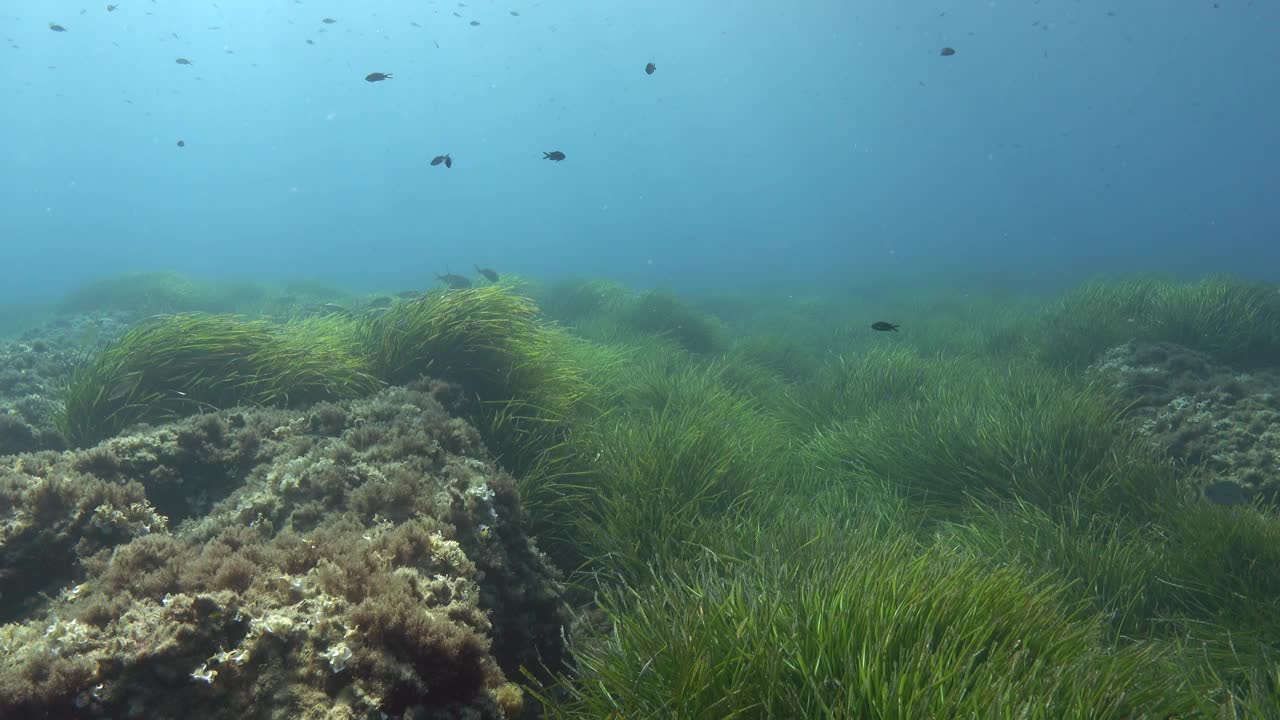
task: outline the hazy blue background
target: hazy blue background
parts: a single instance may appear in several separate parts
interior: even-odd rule
[[[89,276],[125,270],[173,269],[201,276],[324,277],[363,287],[421,287],[437,272],[470,270],[472,262],[535,276],[586,274],[677,288],[956,268],[998,270],[1051,279],[1132,269],[1229,272],[1280,280],[1279,2],[1182,0],[964,2],[721,0],[430,2],[279,0],[122,0],[111,14],[100,1],[3,0],[0,11],[0,301],[54,296]],[[452,152],[454,168],[428,167],[432,155]],[[365,83],[373,71],[395,73],[391,82]],[[555,148],[568,154],[560,165],[540,159]]]

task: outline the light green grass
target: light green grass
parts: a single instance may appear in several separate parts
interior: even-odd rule
[[[134,328],[76,368],[67,388],[58,427],[73,445],[87,445],[112,436],[135,422],[161,423],[208,410],[225,409],[239,404],[290,405],[369,394],[380,385],[361,358],[350,351],[351,326],[339,318],[323,318],[285,326],[221,315],[181,314],[154,318]]]
[[[534,464],[545,449],[557,443],[562,423],[593,391],[580,366],[569,360],[576,341],[543,321],[534,302],[499,284],[461,290],[435,290],[421,297],[363,317],[359,333],[362,354],[367,357],[374,375],[389,384],[401,384],[427,374],[459,382],[479,404],[477,421],[492,449],[513,472],[522,472]]]

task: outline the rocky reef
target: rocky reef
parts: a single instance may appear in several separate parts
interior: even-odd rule
[[[567,617],[557,573],[526,533],[513,480],[490,461],[477,430],[460,418],[468,401],[456,384],[422,381],[359,400],[318,404],[304,410],[232,409],[133,432],[77,452],[46,451],[0,458],[0,668],[0,717],[69,717],[514,718],[522,714],[521,667],[537,673],[559,668]]]
[[[61,392],[78,357],[96,349],[123,332],[136,318],[135,314],[122,312],[66,315],[24,333],[20,337],[0,339],[0,455],[64,448],[65,440],[55,426],[55,416],[61,406]]]
[[[1121,392],[1130,405],[1127,414],[1135,429],[1191,469],[1190,476],[1209,500],[1225,504],[1246,503],[1259,496],[1270,503],[1280,503],[1280,373],[1273,371],[1240,372],[1214,361],[1209,356],[1176,344],[1130,342],[1111,349],[1090,369],[1094,376]]]

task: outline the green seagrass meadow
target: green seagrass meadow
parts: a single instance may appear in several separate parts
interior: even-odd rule
[[[478,287],[387,299],[315,286],[217,286],[162,273],[105,281],[72,294],[64,311],[115,309],[150,316],[104,346],[87,349],[69,381],[57,426],[73,446],[89,446],[140,422],[153,424],[239,405],[301,407],[318,401],[360,397],[428,375],[455,381],[465,392],[470,417],[500,465],[515,477],[531,534],[569,580],[568,600],[578,616],[567,666],[548,678],[530,668],[525,689],[548,718],[884,718],[1280,718],[1280,477],[1258,482],[1247,503],[1218,504],[1204,496],[1217,474],[1152,438],[1170,415],[1155,405],[1148,423],[1136,418],[1137,393],[1160,381],[1159,369],[1118,359],[1116,348],[1173,348],[1253,383],[1280,371],[1280,295],[1275,287],[1220,276],[1191,281],[1160,277],[1101,279],[1054,294],[966,292],[943,281],[907,292],[887,286],[857,294],[681,296],[592,280],[546,283],[511,277]],[[869,330],[876,319],[902,324],[899,333]]]

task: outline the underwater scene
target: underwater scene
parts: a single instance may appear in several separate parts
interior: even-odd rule
[[[944,0],[118,0],[4,0],[0,12],[0,719],[841,720],[1280,720],[1280,206],[1278,202],[1280,5],[1262,0],[949,2]]]

